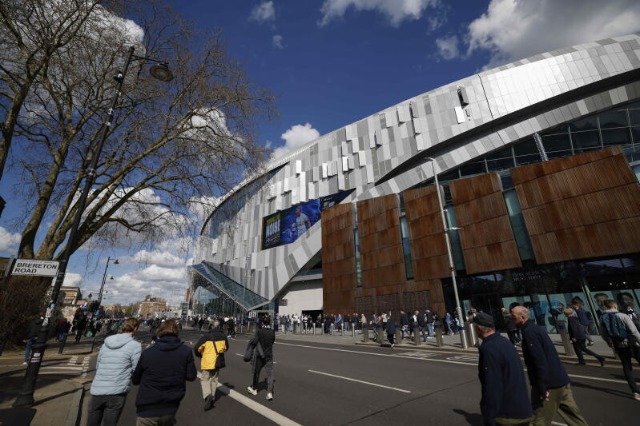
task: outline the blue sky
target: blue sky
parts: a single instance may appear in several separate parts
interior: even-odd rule
[[[274,149],[274,155],[279,156],[331,131],[412,97],[465,77],[481,70],[554,49],[608,37],[640,31],[640,2],[627,0],[525,0],[268,0],[174,0],[168,2],[199,31],[211,32],[221,30],[228,53],[242,64],[250,80],[276,94],[280,117],[274,121],[261,123],[257,141]],[[75,254],[67,274],[67,283],[80,286],[89,292],[99,288],[107,255],[119,257],[120,265],[108,267],[115,280],[108,280],[105,303],[131,303],[149,293],[178,303],[188,284],[185,267],[193,253],[180,253],[170,241],[166,245],[125,251],[106,248],[88,261],[82,250]],[[8,208],[0,219],[0,256],[15,253],[19,237],[10,226],[11,217],[18,213]],[[0,187],[0,195],[10,201],[10,194]]]

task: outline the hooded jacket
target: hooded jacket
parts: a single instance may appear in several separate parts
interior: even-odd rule
[[[142,352],[140,359],[134,371],[132,379],[133,385],[140,385],[135,402],[138,415],[144,417],[160,416],[176,412],[186,392],[186,381],[195,381],[197,374],[192,349],[184,344],[177,336],[166,335],[159,338],[155,344]]]
[[[91,394],[96,396],[101,395],[115,395],[129,392],[132,373],[139,361],[141,354],[141,346],[140,342],[135,341],[131,335],[126,333],[109,336],[106,338],[97,358],[96,374],[91,387]]]

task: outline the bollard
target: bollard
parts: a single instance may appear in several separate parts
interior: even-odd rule
[[[369,340],[369,330],[367,325],[363,326],[362,331],[363,338],[363,342],[368,342]]]
[[[355,327],[352,327],[352,337],[356,338],[355,337],[356,333]]]
[[[398,344],[402,343],[402,332],[401,328],[396,328],[395,339],[395,343]]]
[[[378,339],[378,343],[382,344],[384,342],[385,338],[385,332],[383,327],[378,327],[376,330]]]
[[[419,328],[414,328],[414,333],[413,338],[414,336],[414,342],[416,346],[420,346],[421,344],[421,333]]]
[[[442,347],[444,344],[443,340],[442,329],[438,327],[435,331],[436,337],[436,344],[438,347]]]
[[[467,342],[469,347],[478,347],[479,345],[478,339],[475,327],[474,327],[473,323],[469,322],[468,322],[464,325],[467,329]]]
[[[567,330],[565,324],[565,320],[557,320],[556,323],[557,330],[559,331],[564,348],[565,354],[567,356],[573,356],[574,354],[573,347]]]

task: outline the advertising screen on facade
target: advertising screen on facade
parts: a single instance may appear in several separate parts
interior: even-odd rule
[[[352,191],[341,192],[295,205],[287,209],[280,211],[268,216],[263,219],[263,234],[262,248],[266,249],[294,242],[299,236],[303,234],[320,219],[320,215],[323,210],[339,203],[347,197]]]

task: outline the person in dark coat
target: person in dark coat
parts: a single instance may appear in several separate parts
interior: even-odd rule
[[[266,400],[273,400],[273,385],[274,381],[273,372],[273,347],[275,340],[275,333],[270,324],[270,318],[266,316],[261,319],[261,326],[249,344],[255,347],[252,360],[252,385],[247,388],[247,392],[255,396],[258,394],[258,386],[259,378],[262,368],[265,368],[267,375],[267,393]]]
[[[178,337],[180,328],[178,322],[173,320],[166,320],[160,324],[157,333],[158,339],[156,343],[143,351],[132,377],[132,384],[140,386],[138,392],[135,403],[137,409],[138,425],[153,425],[166,426],[175,424],[175,415],[186,392],[186,381],[195,381],[197,374],[192,349],[186,345]]]
[[[572,308],[565,308],[563,312],[567,319],[569,335],[571,339],[574,350],[578,359],[578,365],[586,365],[583,355],[584,352],[596,358],[602,367],[604,364],[605,358],[592,351],[586,347],[587,336],[584,331],[584,328],[575,312]]]
[[[531,398],[534,417],[531,423],[532,426],[550,425],[556,412],[570,425],[587,425],[574,399],[571,388],[569,378],[560,360],[556,350],[545,329],[537,325],[530,317],[530,312],[528,308],[523,306],[517,306],[512,309],[512,315],[516,325],[521,328],[522,336],[522,349],[531,388]]]
[[[482,388],[482,397],[480,405],[485,425],[493,426],[498,424],[521,425],[528,425],[533,414],[530,402],[523,368],[519,357],[514,347],[507,339],[496,332],[493,316],[482,312],[477,312],[472,322],[476,330],[478,337],[482,339],[482,343],[479,348],[479,377]]]
[[[387,337],[392,349],[395,345],[395,340],[396,326],[395,322],[392,318],[391,314],[390,312],[386,323],[386,331]]]

